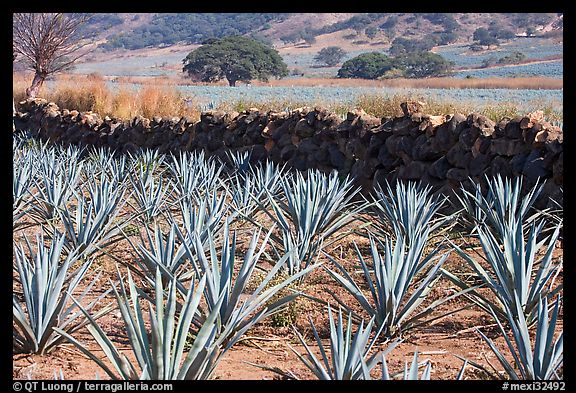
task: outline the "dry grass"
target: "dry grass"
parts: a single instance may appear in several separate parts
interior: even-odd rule
[[[424,113],[432,115],[441,115],[459,113],[466,115],[476,113],[484,115],[497,123],[505,117],[512,118],[519,115],[523,116],[528,114],[512,103],[488,103],[481,105],[476,102],[454,101],[449,101],[431,97],[425,98],[408,94],[398,94],[390,96],[371,94],[360,95],[352,104],[343,103],[294,101],[280,99],[263,103],[256,101],[244,100],[220,103],[217,108],[226,112],[235,111],[239,112],[252,108],[257,108],[261,111],[282,111],[306,106],[325,108],[334,113],[341,115],[353,110],[362,109],[367,113],[376,117],[395,117],[403,115],[400,105],[403,102],[410,100],[425,101]],[[562,121],[563,113],[558,111],[553,105],[540,107],[545,117],[548,121]]]
[[[474,112],[482,114],[495,121],[500,121],[504,116],[512,117],[518,115],[523,115],[516,105],[511,103],[499,104],[488,104],[480,106],[476,103],[453,101],[448,101],[431,98],[427,98],[425,101],[424,113],[432,115],[443,115],[448,114],[461,113],[466,115]],[[356,102],[357,107],[363,109],[368,113],[377,117],[387,117],[402,116],[400,104],[408,99],[413,100],[421,100],[421,97],[412,97],[399,94],[391,96],[367,95],[360,96]]]
[[[448,89],[452,88],[505,89],[559,89],[563,88],[563,80],[558,78],[538,77],[494,78],[482,78],[460,79],[447,77],[443,78],[412,79],[402,78],[382,80],[353,79],[331,78],[303,78],[272,80],[268,82],[262,82],[254,81],[252,85],[277,86],[329,86],[352,87],[383,87],[406,88],[429,88]]]
[[[41,89],[40,96],[57,104],[60,108],[75,109],[81,111],[92,111],[104,116],[112,116],[123,119],[129,119],[139,115],[150,118],[154,116],[186,116],[192,119],[199,119],[199,112],[198,105],[191,105],[186,102],[183,95],[170,83],[151,85],[145,85],[138,89],[131,88],[128,83],[119,83],[117,89],[112,89],[106,84],[106,80],[100,75],[91,74],[87,76],[65,77],[58,78],[54,83],[46,82]],[[31,75],[18,75],[14,74],[13,93],[16,101],[22,101],[25,97],[24,91],[32,79]]]
[[[175,88],[183,81],[177,77],[132,77],[118,78],[115,84],[116,88],[112,89],[105,78],[97,74],[84,76],[60,75],[55,81],[46,83],[41,90],[41,97],[54,102],[61,108],[75,109],[81,111],[92,111],[104,116],[112,116],[123,119],[129,119],[139,115],[150,118],[154,116],[186,116],[192,120],[199,120],[200,111],[198,103],[186,102],[183,95]],[[476,102],[450,101],[431,96],[423,97],[412,96],[410,92],[389,96],[366,94],[359,97],[351,104],[344,103],[295,101],[282,99],[268,101],[264,103],[247,99],[220,103],[217,109],[228,111],[241,111],[254,107],[264,111],[280,111],[306,106],[321,106],[341,116],[354,109],[362,109],[375,117],[401,116],[400,103],[407,100],[422,100],[426,102],[425,112],[434,115],[457,113],[468,114],[474,112],[483,114],[496,122],[507,116],[525,115],[514,103],[486,103],[480,105]],[[445,78],[433,78],[421,80],[401,79],[383,81],[352,79],[312,79],[272,80],[267,85],[276,86],[294,85],[309,86],[323,85],[330,86],[378,86],[424,88],[468,88],[472,86],[486,88],[498,88],[506,85],[510,88],[533,88],[539,84],[540,88],[558,88],[557,84],[562,85],[562,80],[547,78],[530,78],[453,79]],[[24,92],[32,79],[31,75],[13,74],[13,90],[16,101],[24,100]],[[562,121],[563,115],[552,104],[541,108],[549,121]],[[141,84],[139,89],[133,88],[134,84]],[[264,85],[261,81],[253,85]]]

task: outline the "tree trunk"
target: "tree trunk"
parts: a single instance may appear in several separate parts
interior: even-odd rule
[[[26,89],[26,92],[27,98],[36,98],[39,91],[46,77],[46,75],[44,75],[38,72],[37,71],[30,87]]]
[[[227,77],[228,83],[229,81],[229,86],[234,87],[236,86],[236,80],[234,79],[228,79]]]

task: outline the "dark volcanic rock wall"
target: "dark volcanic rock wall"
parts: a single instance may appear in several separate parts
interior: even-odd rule
[[[549,197],[561,202],[561,189],[563,182],[563,133],[561,129],[544,121],[540,111],[524,117],[506,118],[497,123],[479,114],[435,116],[424,114],[422,103],[411,102],[402,104],[404,115],[400,117],[379,119],[360,111],[349,112],[345,119],[322,108],[300,108],[290,112],[261,112],[255,108],[239,113],[228,113],[213,111],[202,113],[200,121],[193,122],[185,118],[152,118],[136,117],[130,121],[121,121],[107,117],[103,119],[96,113],[61,110],[54,104],[42,99],[23,101],[14,119],[17,131],[26,129],[41,139],[58,143],[88,146],[108,146],[121,152],[134,151],[141,147],[158,149],[162,153],[201,149],[207,153],[224,157],[229,150],[252,150],[252,160],[269,159],[300,170],[315,168],[326,171],[337,169],[341,174],[354,176],[360,185],[370,188],[375,182],[392,181],[397,179],[420,180],[438,190],[448,191],[472,181],[483,184],[485,175],[523,176],[525,188],[531,187],[539,177],[546,182],[539,204],[543,207],[550,205]]]

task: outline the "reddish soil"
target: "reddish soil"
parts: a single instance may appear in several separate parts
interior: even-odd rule
[[[387,356],[390,373],[403,371],[404,362],[411,362],[414,351],[419,350],[421,362],[429,359],[432,363],[431,379],[455,379],[463,363],[456,355],[469,359],[490,369],[490,363],[498,370],[503,370],[495,356],[476,331],[477,327],[494,340],[503,353],[508,353],[504,339],[491,317],[486,313],[473,306],[465,298],[457,298],[438,307],[432,315],[437,316],[466,306],[470,307],[411,330],[403,334],[403,342]],[[248,362],[274,367],[293,374],[300,379],[315,379],[313,375],[289,348],[288,343],[301,353],[305,352],[290,327],[274,327],[269,318],[247,332],[244,339],[227,352],[215,370],[214,378],[225,380],[247,380],[284,379],[279,374],[250,365]],[[13,379],[54,379],[54,373],[62,369],[65,379],[94,379],[97,373],[101,380],[109,377],[71,344],[65,343],[46,355],[14,354],[13,359]],[[312,320],[323,340],[328,346],[329,332],[326,307],[307,298],[299,298],[295,326],[306,339],[309,346],[316,347],[308,319]],[[325,290],[330,289],[336,293],[357,311],[361,310],[348,293],[341,287],[322,269],[317,269],[306,280],[303,289],[306,294],[328,301],[337,308],[337,304]],[[344,264],[349,271],[358,267],[352,241],[357,243],[363,255],[368,258],[368,241],[362,236],[350,235],[325,250],[333,257]],[[129,349],[121,318],[116,310],[99,319],[99,324],[120,349]],[[115,263],[110,257],[104,256],[98,259],[93,266],[102,268],[105,273],[92,297],[109,288],[108,279],[115,280]],[[421,307],[435,300],[454,293],[454,286],[441,278]],[[471,271],[465,262],[453,252],[443,266],[452,273],[465,273]],[[111,253],[125,261],[133,258],[126,241],[121,241],[112,248]],[[106,358],[85,328],[76,337],[94,351]],[[488,375],[469,365],[464,374],[465,379],[486,379]],[[29,239],[36,227],[15,231],[15,238],[19,238],[24,232]],[[387,343],[381,342],[375,350],[387,348]],[[557,258],[562,256],[562,250],[558,249],[554,252]],[[330,267],[330,263],[326,257],[323,262]],[[109,295],[109,301],[114,302],[113,296]],[[130,357],[130,350],[123,352]],[[562,272],[558,280],[562,283]]]

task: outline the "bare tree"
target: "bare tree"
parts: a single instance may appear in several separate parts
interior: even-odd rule
[[[13,13],[13,46],[15,54],[20,55],[21,61],[29,68],[35,72],[34,78],[30,87],[26,89],[27,98],[35,98],[44,81],[50,75],[68,68],[79,58],[85,54],[77,51],[87,44],[81,41],[79,29],[89,17],[85,14],[81,15],[56,13]]]

